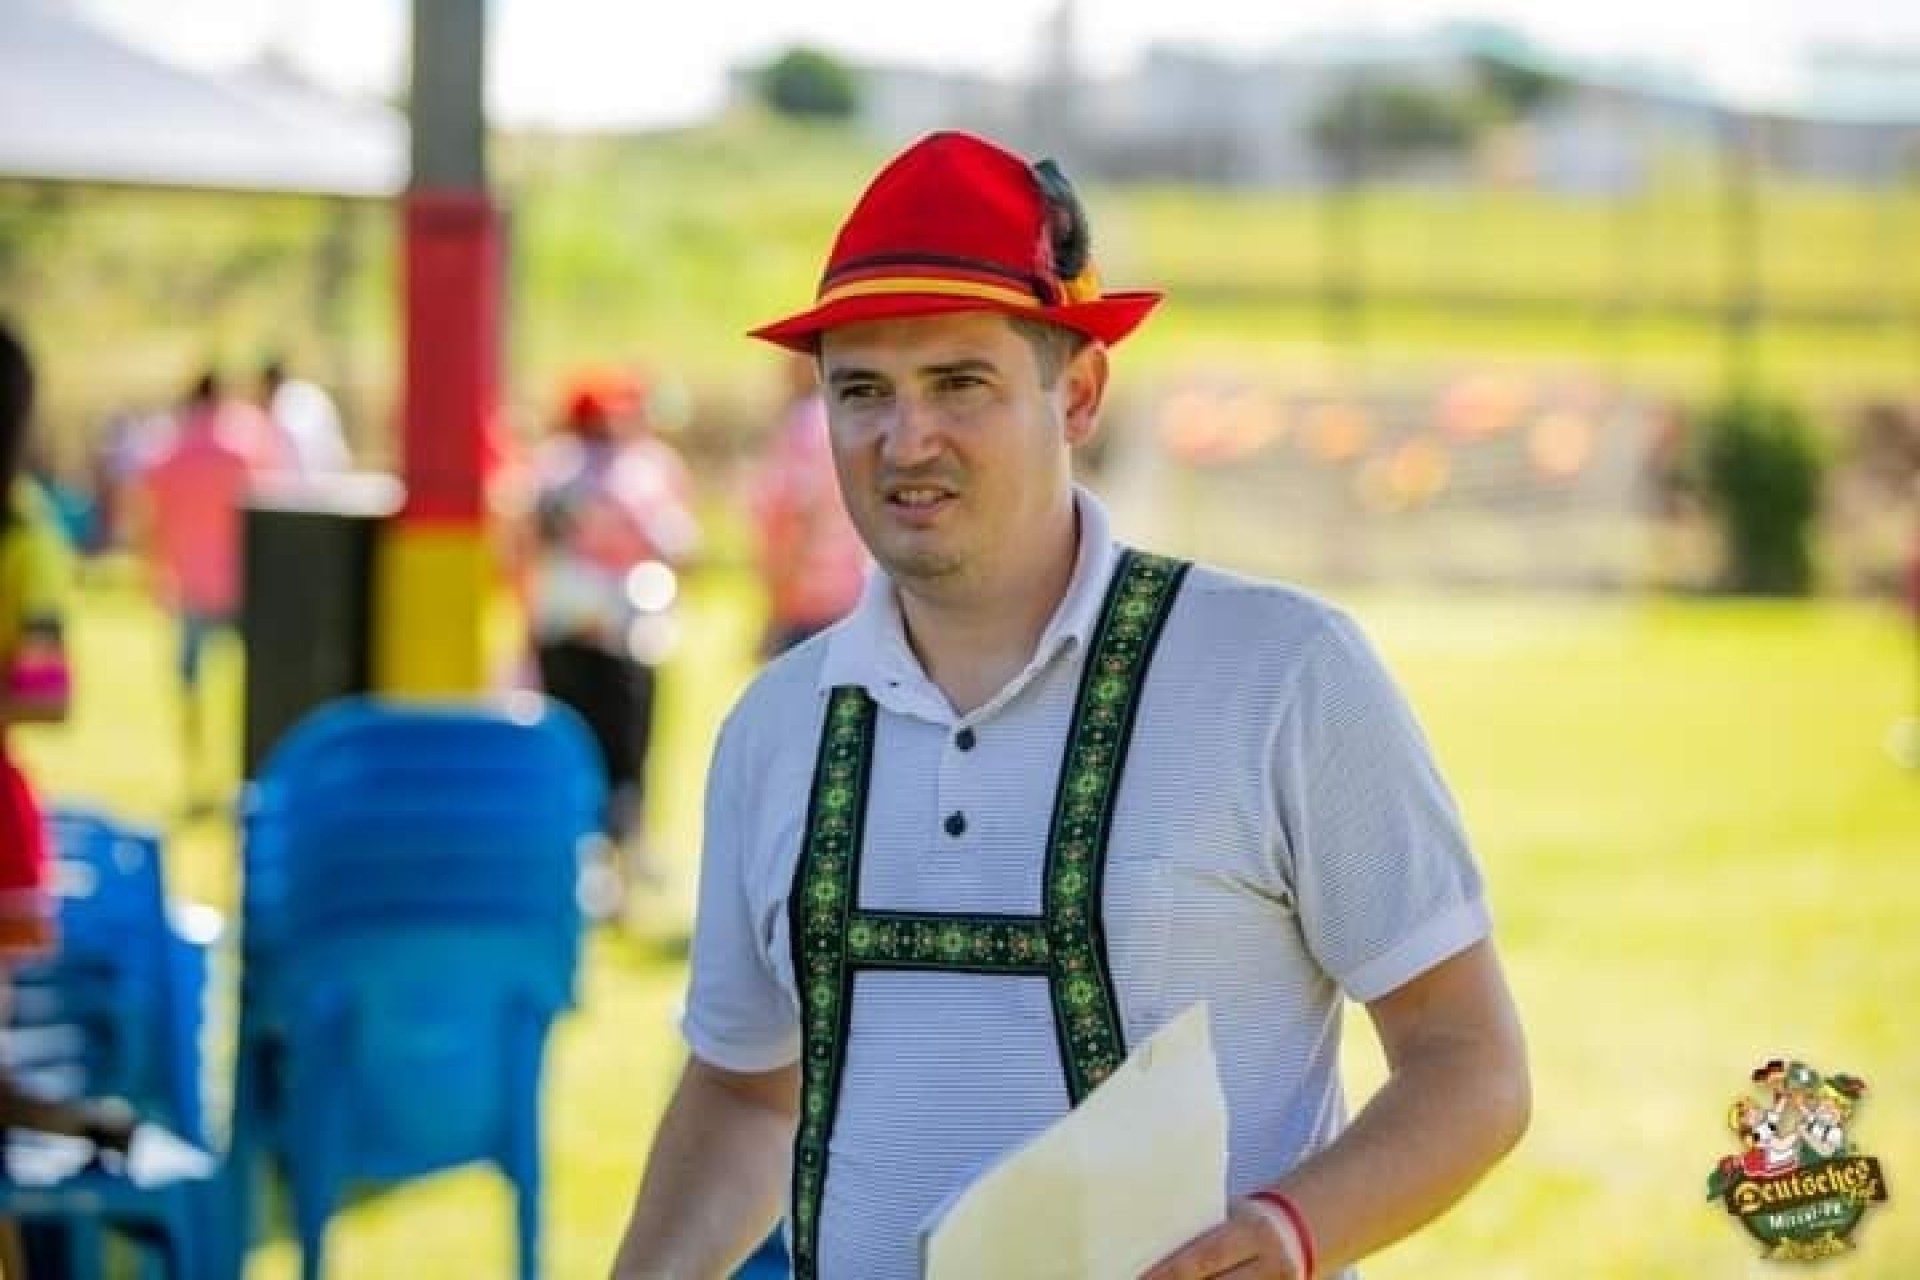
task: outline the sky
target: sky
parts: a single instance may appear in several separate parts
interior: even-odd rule
[[[711,112],[723,99],[727,71],[797,42],[813,43],[847,57],[1017,75],[1036,65],[1039,33],[1058,0],[966,0],[965,5],[915,4],[893,0],[492,0],[488,76],[489,112],[500,123],[583,128],[640,127],[692,121]],[[1906,0],[1362,0],[1079,0],[1083,64],[1093,71],[1119,70],[1155,39],[1200,42],[1248,57],[1301,35],[1325,31],[1407,32],[1452,19],[1487,19],[1513,26],[1550,49],[1577,56],[1661,61],[1686,66],[1726,92],[1763,97],[1790,81],[1800,50],[1820,42],[1920,52],[1920,2]],[[103,25],[173,60],[211,69],[242,64],[272,49],[324,84],[351,91],[391,92],[404,77],[410,0],[68,0]]]

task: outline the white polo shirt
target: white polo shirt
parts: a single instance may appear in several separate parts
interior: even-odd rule
[[[1373,1001],[1488,934],[1482,886],[1455,807],[1410,710],[1354,622],[1303,592],[1195,566],[1183,583],[1147,675],[1113,821],[1103,892],[1107,951],[1129,1046],[1196,1001],[1207,999],[1230,1117],[1230,1194],[1269,1184],[1338,1134],[1346,1114],[1337,1076],[1342,1000]],[[876,572],[852,616],[771,664],[747,690],[722,728],[708,782],[705,847],[684,1034],[694,1054],[725,1069],[760,1072],[796,1061],[801,1043],[787,909],[829,689],[860,684],[878,705],[858,899],[862,910],[1036,914],[1057,775],[1089,637],[1118,557],[1104,509],[1079,490],[1080,550],[1070,586],[1027,666],[988,705],[959,717],[909,649],[891,582]],[[859,972],[820,1219],[820,1274],[830,1280],[917,1276],[916,1234],[930,1209],[1064,1113],[1068,1104],[1045,978],[933,972]]]

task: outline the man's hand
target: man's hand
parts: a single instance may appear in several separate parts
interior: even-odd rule
[[[1202,1280],[1213,1277],[1229,1277],[1233,1280],[1303,1280],[1298,1243],[1289,1224],[1280,1210],[1250,1198],[1233,1199],[1225,1222],[1184,1245],[1145,1274],[1141,1280]]]

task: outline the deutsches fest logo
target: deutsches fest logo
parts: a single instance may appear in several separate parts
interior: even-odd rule
[[[1870,1204],[1887,1200],[1880,1161],[1857,1150],[1851,1138],[1852,1121],[1867,1087],[1863,1080],[1843,1073],[1825,1076],[1804,1062],[1774,1059],[1752,1071],[1753,1088],[1732,1102],[1726,1123],[1741,1141],[1741,1151],[1723,1157],[1708,1177],[1708,1199],[1718,1199],[1765,1248],[1765,1258],[1784,1261],[1809,1261],[1852,1249],[1849,1238]]]

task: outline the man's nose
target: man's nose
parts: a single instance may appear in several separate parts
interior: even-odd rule
[[[895,467],[909,468],[936,458],[941,451],[942,441],[936,412],[918,398],[903,395],[896,400],[893,412],[884,426],[881,443],[883,460]]]

